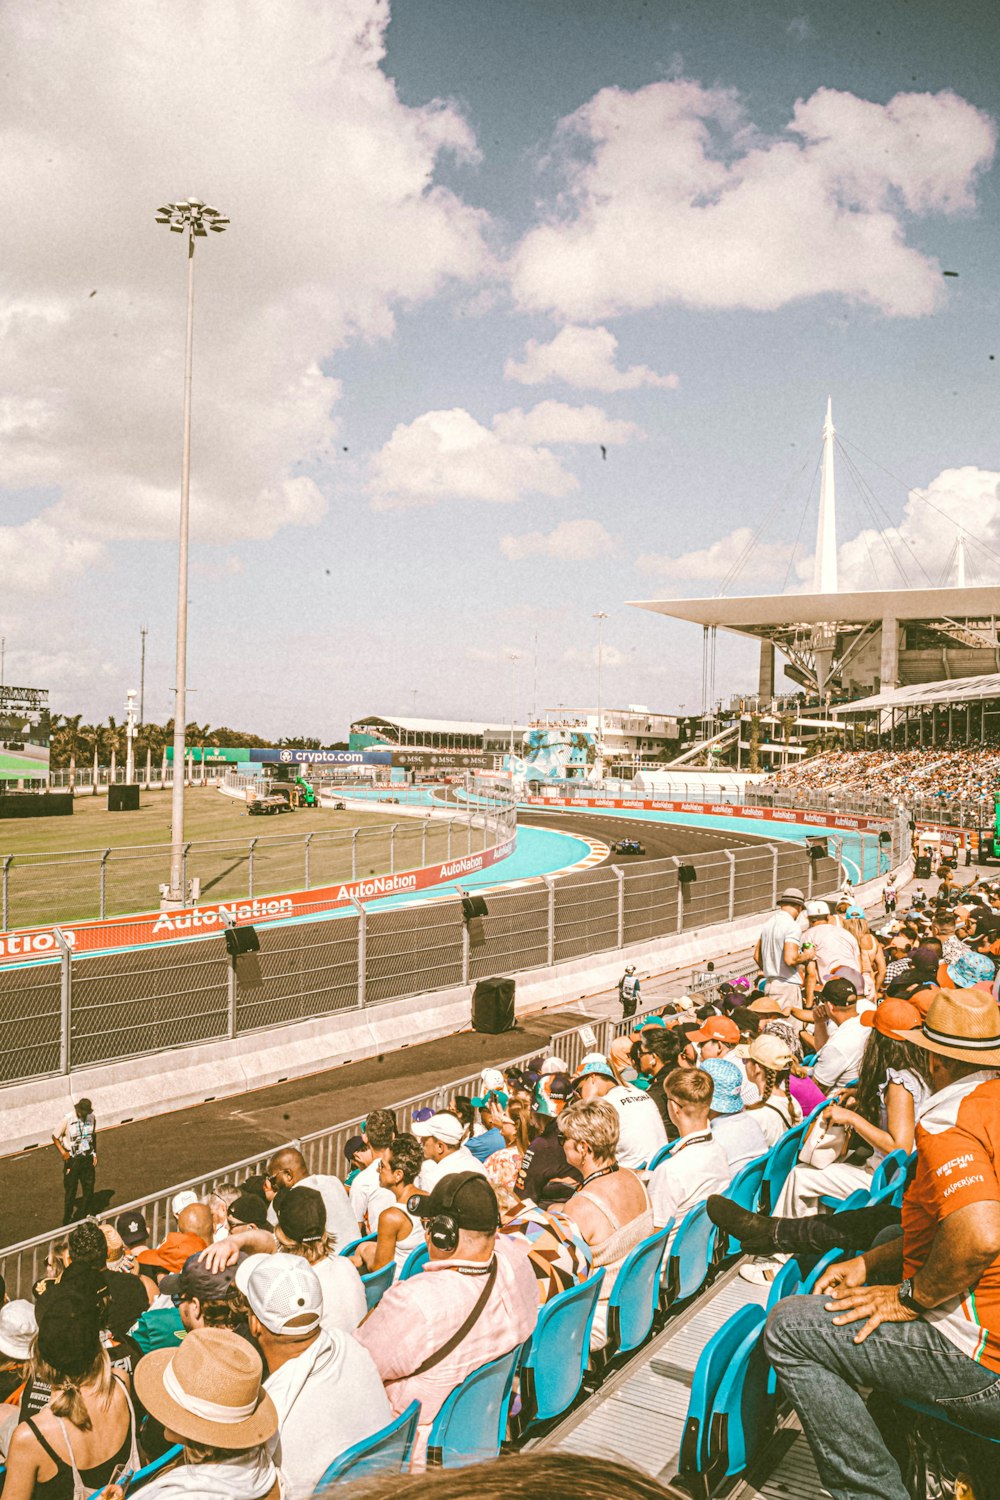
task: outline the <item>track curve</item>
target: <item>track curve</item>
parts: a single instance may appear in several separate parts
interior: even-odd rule
[[[637,838],[645,848],[645,855],[611,855],[603,864],[624,859],[630,865],[650,860],[720,851],[738,846],[751,847],[759,845],[763,838],[686,825],[660,824],[649,819],[630,818],[626,813],[616,816],[590,814],[559,809],[518,809],[518,823],[564,831],[605,843],[627,837]]]

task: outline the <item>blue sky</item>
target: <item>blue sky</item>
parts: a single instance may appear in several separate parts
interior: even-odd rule
[[[56,710],[117,715],[138,673],[139,624],[148,623],[147,706],[151,718],[169,714],[175,598],[184,268],[179,242],[151,222],[157,203],[196,191],[232,215],[231,231],[198,250],[195,345],[190,717],[334,740],[354,717],[374,711],[507,719],[513,667],[520,713],[539,708],[594,701],[597,610],[607,610],[604,702],[699,708],[700,634],[627,607],[627,599],[714,593],[775,502],[772,520],[732,590],[747,593],[802,587],[809,575],[821,423],[829,394],[838,431],[905,545],[893,540],[912,584],[940,580],[959,523],[970,533],[970,580],[994,581],[1000,556],[997,234],[995,31],[974,4],[765,5],[436,0],[255,3],[182,1],[141,18],[125,3],[69,19],[56,0],[13,0],[0,19],[10,78],[0,114],[6,199],[22,203],[5,257],[0,354],[0,631],[7,639],[7,679],[50,686]],[[861,587],[900,586],[868,506],[839,464],[841,575]],[[757,671],[752,646],[720,641],[718,691],[751,689]]]

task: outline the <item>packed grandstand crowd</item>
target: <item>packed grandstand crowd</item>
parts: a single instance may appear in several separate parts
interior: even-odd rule
[[[572,1069],[557,1055],[482,1074],[478,1092],[438,1111],[418,1110],[404,1131],[391,1110],[374,1109],[347,1148],[341,1176],[314,1174],[298,1149],[276,1148],[263,1173],[218,1187],[204,1202],[188,1191],[173,1198],[171,1230],[155,1244],[142,1212],[74,1221],[31,1296],[0,1306],[0,1446],[7,1461],[3,1500],[75,1500],[94,1493],[116,1500],[133,1471],[150,1500],[196,1495],[288,1500],[353,1489],[334,1476],[345,1454],[399,1425],[416,1429],[405,1467],[368,1480],[362,1494],[462,1496],[483,1493],[570,1495],[663,1493],[636,1472],[566,1455],[505,1455],[455,1488],[434,1487],[442,1416],[487,1365],[540,1339],[539,1316],[586,1283],[592,1289],[588,1334],[593,1371],[616,1352],[615,1280],[658,1235],[657,1266],[697,1206],[744,1251],[738,1274],[754,1286],[770,1286],[790,1257],[845,1252],[816,1285],[823,1296],[777,1300],[763,1334],[767,1356],[810,1441],[822,1483],[833,1496],[907,1496],[899,1465],[856,1389],[896,1398],[928,1391],[955,1422],[1000,1437],[1000,1192],[995,1171],[1000,1092],[1000,886],[978,881],[896,908],[894,885],[875,931],[849,897],[831,905],[785,890],[755,949],[758,977],[734,978],[646,1011],[628,970],[621,990],[627,1029],[606,1053],[589,1053]],[[809,1116],[814,1118],[766,1215],[725,1196],[743,1169],[760,1162]],[[509,1409],[512,1447],[531,1432],[531,1389],[523,1361]],[[906,1204],[870,1192],[892,1161],[909,1164]],[[86,1139],[91,1105],[82,1099],[64,1134]],[[547,1340],[545,1359],[573,1363],[573,1344]],[[86,1181],[67,1200],[74,1214],[88,1215]]]
[[[894,800],[935,799],[945,803],[990,803],[1000,792],[1000,747],[980,743],[966,748],[862,749],[824,752],[780,771],[768,779],[768,787],[801,788],[838,795],[883,796]]]

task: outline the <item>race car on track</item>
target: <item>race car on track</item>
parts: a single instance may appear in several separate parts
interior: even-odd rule
[[[644,855],[646,851],[644,845],[634,838],[626,838],[612,842],[609,847],[613,854],[634,855]]]

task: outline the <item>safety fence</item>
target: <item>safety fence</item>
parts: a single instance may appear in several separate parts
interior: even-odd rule
[[[265,1169],[269,1158],[284,1145],[293,1145],[301,1149],[311,1174],[342,1176],[347,1172],[345,1149],[348,1138],[358,1133],[365,1117],[357,1116],[290,1142],[278,1141],[265,1153],[245,1158],[203,1176],[190,1179],[102,1213],[99,1218],[112,1220],[123,1212],[136,1211],[145,1215],[152,1245],[158,1244],[171,1229],[170,1202],[177,1192],[190,1189],[204,1202],[223,1184],[236,1184]],[[502,1068],[526,1066],[532,1059],[550,1055],[560,1057],[571,1071],[576,1069],[586,1053],[595,1049],[606,1053],[613,1039],[626,1033],[634,1023],[635,1017],[628,1021],[606,1019],[590,1021],[587,1026],[555,1033],[546,1046],[503,1062]],[[0,1251],[0,1272],[5,1278],[8,1298],[31,1298],[31,1287],[47,1273],[50,1255],[65,1242],[66,1228],[36,1236]],[[414,1112],[420,1108],[444,1109],[459,1095],[474,1095],[479,1091],[480,1073],[460,1077],[444,1086],[408,1098],[389,1107],[394,1110],[399,1130],[409,1130]],[[637,1011],[637,1017],[661,1009],[665,1002],[661,998],[656,1005]]]
[[[484,847],[484,822],[456,806],[453,817],[434,820],[379,821],[368,826],[217,840],[190,840],[183,847],[183,883],[186,891],[195,880],[199,899],[207,902],[237,900],[285,890],[307,890],[369,875],[427,865]],[[0,932],[54,922],[81,921],[156,909],[161,899],[161,883],[169,877],[171,846],[167,843],[38,854],[0,854]]]
[[[0,969],[0,1014],[6,1043],[0,1057],[0,1083],[6,1084],[238,1036],[460,985],[497,973],[527,971],[767,911],[785,886],[828,892],[842,883],[841,842],[829,840],[835,858],[790,842],[742,846],[733,850],[610,866],[488,892],[481,932],[469,928],[459,894],[426,903],[367,907],[359,902],[324,919],[303,918],[287,925],[257,925],[261,949],[250,969],[231,960],[221,932],[123,952],[76,952],[66,944],[56,960]]]

